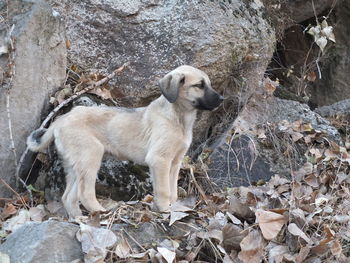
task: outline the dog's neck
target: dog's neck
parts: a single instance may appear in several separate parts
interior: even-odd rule
[[[182,105],[177,102],[173,103],[170,103],[163,95],[156,100],[160,103],[166,106],[162,108],[165,116],[171,120],[172,122],[177,123],[183,127],[184,131],[191,131],[192,133],[193,126],[196,118],[197,112],[197,110],[193,108],[189,109],[187,109]]]

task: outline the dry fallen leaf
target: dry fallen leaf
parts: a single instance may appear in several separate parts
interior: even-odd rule
[[[275,246],[271,249],[269,249],[268,254],[268,262],[271,263],[282,263],[285,254],[289,253],[289,249],[288,246],[276,245],[278,246]]]
[[[3,229],[7,231],[14,231],[24,224],[26,222],[30,220],[30,214],[28,210],[22,209],[21,209],[17,215],[7,220],[3,225]]]
[[[330,228],[328,225],[324,225],[324,233],[326,234],[325,238],[320,241],[319,244],[312,248],[312,253],[316,254],[317,255],[322,255],[328,252],[329,250],[329,248],[330,242],[334,240],[335,234]]]
[[[149,194],[147,194],[142,200],[142,202],[151,203],[153,200],[153,196]]]
[[[233,249],[238,251],[239,249],[240,251],[240,244],[244,237],[246,237],[248,233],[249,232],[245,231],[239,227],[229,223],[224,226],[224,227],[222,231],[223,238],[222,245],[227,253],[230,253]]]
[[[305,246],[301,248],[298,254],[299,255],[296,255],[295,259],[295,263],[303,263],[304,261],[307,257],[309,255],[310,249],[308,246]]]
[[[317,77],[315,72],[313,71],[312,71],[308,73],[307,76],[306,75],[308,81],[314,82],[315,81]]]
[[[273,96],[272,95],[276,89],[276,88],[279,84],[280,83],[270,80],[272,79],[266,78],[265,77],[264,83],[264,87],[266,92],[269,96]]]
[[[304,180],[307,184],[315,188],[319,188],[319,184],[317,176],[314,174],[310,174],[306,176]]]
[[[170,215],[170,219],[169,226],[170,226],[177,221],[182,219],[183,218],[188,216],[189,214],[182,212],[171,212]]]
[[[260,263],[263,257],[265,245],[265,242],[262,236],[259,231],[255,230],[253,230],[242,240],[240,244],[241,250],[238,255],[238,258],[244,262],[245,263]]]
[[[33,221],[38,222],[42,222],[43,218],[43,217],[47,215],[47,211],[46,213],[44,205],[39,205],[36,207],[31,207],[29,210],[30,216]]]
[[[171,263],[175,260],[176,254],[175,252],[169,250],[169,249],[161,247],[157,247],[157,249],[158,251],[167,262],[167,263]]]
[[[254,221],[255,217],[255,215],[253,211],[246,205],[241,203],[241,201],[237,198],[233,196],[231,196],[229,200],[230,204],[228,211],[235,216],[241,220],[250,221]]]
[[[229,212],[226,212],[226,214],[230,220],[231,220],[233,224],[236,224],[239,225],[243,223],[236,217],[234,216]]]
[[[179,201],[175,203],[170,206],[170,210],[173,212],[185,212],[192,211],[192,209],[182,204]]]
[[[17,213],[17,209],[14,205],[10,203],[6,203],[6,204],[3,210],[0,214],[0,218],[1,220],[5,220],[6,219],[12,215],[16,214]]]
[[[331,247],[331,251],[332,255],[336,256],[334,257],[339,257],[342,253],[342,246],[338,239],[336,239],[333,243]]]
[[[308,243],[310,244],[311,242],[310,238],[308,238],[304,232],[294,223],[292,223],[288,225],[288,230],[292,235],[297,236],[303,239]]]
[[[76,235],[77,239],[82,243],[82,249],[84,253],[84,263],[94,263],[100,260],[102,263],[107,253],[106,249],[112,246],[117,242],[117,238],[115,234],[111,230],[107,229],[93,227],[85,224],[80,223],[80,229]]]
[[[87,92],[93,94],[100,96],[103,100],[112,99],[111,91],[106,88],[101,87],[97,87],[93,89]]]
[[[126,240],[123,237],[118,243],[116,247],[115,252],[118,257],[123,259],[129,257],[130,255],[130,249]]]
[[[268,211],[265,211],[261,209],[258,209],[255,214],[260,228],[265,239],[270,240],[271,240],[276,237],[283,226],[287,221],[287,220],[283,215],[276,213]]]

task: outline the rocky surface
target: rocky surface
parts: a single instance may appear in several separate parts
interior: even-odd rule
[[[328,9],[331,8],[335,1],[331,0],[321,0],[317,1],[307,0],[287,0],[282,4],[284,9],[287,9],[287,11],[294,22],[299,23],[304,21],[314,16],[315,13],[320,14],[324,12]]]
[[[260,1],[201,1],[179,1],[152,0],[142,1],[136,0],[125,3],[125,1],[89,0],[87,1],[53,1],[55,7],[65,18],[66,22],[67,36],[71,44],[68,54],[72,63],[93,72],[109,72],[126,62],[130,62],[129,68],[114,83],[120,101],[126,106],[135,106],[147,104],[161,93],[156,82],[165,74],[176,67],[183,64],[189,64],[204,70],[211,79],[213,86],[227,97],[227,104],[243,105],[245,101],[257,87],[256,82],[261,79],[272,54],[275,42],[274,32],[272,28],[264,17],[264,8]],[[195,141],[200,143],[205,140],[209,129],[219,122],[212,119],[214,114],[202,113],[196,125]]]
[[[316,112],[322,116],[325,117],[329,117],[343,115],[349,115],[350,113],[350,99],[346,99],[348,100],[343,100],[335,103],[331,105],[325,106],[320,107],[315,109],[315,113]]]
[[[312,93],[314,97],[314,100],[318,106],[329,105],[341,100],[350,99],[350,87],[348,83],[350,82],[350,42],[349,38],[350,30],[349,26],[350,22],[350,1],[341,1],[334,10],[330,18],[329,22],[334,28],[334,33],[336,37],[336,44],[331,45],[324,56],[323,62],[321,66],[322,74],[322,79],[317,79],[312,89]]]
[[[299,165],[305,162],[305,158],[304,153],[306,149],[298,148],[297,143],[287,138],[279,138],[277,133],[285,128],[275,128],[285,123],[292,123],[298,121],[305,124],[311,124],[312,128],[325,134],[325,136],[337,142],[341,141],[338,131],[325,119],[318,114],[310,110],[308,106],[295,101],[284,100],[274,97],[263,97],[256,94],[243,109],[227,133],[220,138],[215,143],[208,161],[209,167],[208,174],[218,186],[222,188],[243,185],[248,185],[259,182],[259,180],[268,181],[272,175],[277,174],[281,176],[290,176],[291,169],[298,169]],[[291,154],[288,161],[283,154],[283,146],[286,142],[291,145],[293,154]],[[271,143],[260,140],[270,136]]]
[[[45,262],[49,263],[66,262],[72,262],[73,260],[82,259],[83,255],[80,242],[75,238],[76,233],[79,229],[79,226],[73,224],[51,220],[40,223],[30,222],[26,223],[7,237],[5,242],[0,245],[0,251],[5,254],[9,255],[11,262],[19,262],[23,263],[36,262]]]
[[[122,105],[130,107],[147,104],[160,94],[157,82],[164,74],[181,64],[190,64],[203,70],[210,76],[213,86],[227,97],[224,111],[232,110],[232,116],[258,87],[257,83],[261,79],[272,54],[275,42],[274,31],[264,17],[264,7],[259,0],[243,3],[239,1],[232,1],[225,3],[214,1],[201,1],[197,3],[187,1],[155,1],[132,1],[125,5],[125,1],[90,0],[85,2],[53,1],[54,8],[65,17],[67,34],[70,45],[68,55],[72,64],[92,72],[109,72],[129,60],[130,66],[111,84],[115,86],[111,93]],[[107,157],[100,171],[97,192],[119,199],[123,196],[125,200],[139,197],[150,191],[150,180],[139,167],[119,162]],[[225,125],[229,125],[231,119],[226,119],[222,109],[212,113],[200,111],[194,132],[194,149],[208,138],[212,133],[218,134]],[[49,198],[59,199],[63,186],[63,171],[58,160],[53,160],[47,169],[42,170],[39,182],[47,191]]]
[[[284,33],[283,37],[277,47],[274,58],[268,71],[281,81],[281,84],[302,98],[305,97],[313,108],[332,104],[338,101],[350,98],[349,81],[350,60],[349,37],[349,22],[350,3],[346,1],[333,2],[335,1],[321,0],[323,1],[285,1],[285,4],[281,6],[281,11],[291,11],[290,15],[292,20],[298,23],[290,23]],[[316,26],[317,22],[321,23],[326,17],[328,25],[333,27],[336,44],[329,40],[325,49],[321,54],[319,47],[315,44],[312,36],[306,33],[309,26]],[[313,12],[312,3],[314,2],[315,10]]]
[[[60,1],[57,8],[66,17],[67,36],[71,43],[69,55],[73,63],[82,66],[92,72],[101,71],[111,71],[126,62],[130,61],[130,71],[125,74],[118,79],[118,88],[124,90],[127,96],[132,96],[136,101],[159,94],[156,83],[159,78],[172,69],[182,64],[190,64],[206,71],[210,76],[214,86],[219,87],[232,72],[232,66],[244,60],[245,56],[254,51],[262,64],[254,73],[262,75],[261,69],[268,61],[274,46],[274,35],[268,23],[262,16],[264,9],[258,1],[245,4],[238,1],[223,4],[216,1],[201,1],[197,2],[187,1],[165,1],[155,0],[141,1],[137,0],[128,2],[120,1],[91,0],[82,2]]]
[[[43,1],[24,1],[14,0],[9,2],[8,10],[9,16],[8,23],[10,27],[14,26],[12,34],[14,41],[14,67],[8,68],[9,58],[12,54],[9,47],[9,38],[1,45],[0,64],[1,68],[13,75],[12,81],[5,73],[0,89],[0,177],[12,185],[14,184],[15,165],[25,148],[26,138],[31,131],[38,126],[42,111],[48,104],[48,95],[60,86],[65,79],[66,56],[65,31],[62,19],[51,9],[50,5]],[[9,109],[12,126],[12,132],[16,155],[16,159],[11,146],[8,114]],[[0,25],[1,34],[7,35],[7,28],[3,21]],[[0,10],[2,17],[6,17],[7,7],[3,4]],[[0,192],[3,197],[8,191],[0,183]],[[9,90],[9,103],[7,108],[7,90]]]
[[[210,156],[208,174],[215,184],[220,188],[224,190],[228,187],[245,186],[251,185],[258,182],[267,180],[274,175],[269,164],[257,151],[254,147],[254,140],[247,136],[243,135],[241,136],[237,136],[220,145],[220,147],[216,147],[214,151]]]
[[[100,170],[99,169],[96,185],[96,193],[99,195],[112,198],[114,200],[138,200],[143,198],[147,194],[152,194],[152,184],[149,176],[148,167],[135,164],[131,162],[117,160],[113,157],[108,155],[103,158]],[[38,178],[34,185],[38,189],[44,190],[46,200],[53,200],[60,201],[65,188],[65,173],[61,161],[55,153],[51,157],[52,159],[45,167],[40,170]]]

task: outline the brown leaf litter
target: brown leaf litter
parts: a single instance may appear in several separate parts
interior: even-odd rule
[[[349,167],[350,155],[347,148],[323,137],[322,133],[314,129],[311,124],[300,122],[292,123],[284,122],[279,125],[283,132],[306,147],[304,165],[291,172],[291,178],[282,178],[276,175],[268,182],[254,186],[232,188],[223,193],[208,193],[201,188],[196,198],[188,198],[174,205],[169,213],[156,213],[151,210],[152,196],[145,197],[142,201],[116,202],[108,198],[100,202],[110,211],[103,214],[95,214],[75,219],[80,226],[77,236],[85,253],[85,262],[183,262],[236,262],[251,263],[268,262],[275,263],[294,262],[298,263],[327,262],[350,262],[350,171]],[[3,238],[28,220],[40,222],[47,219],[66,220],[62,216],[62,205],[58,202],[48,202],[44,205],[38,203],[28,210],[17,198],[1,201],[0,215],[2,227],[0,235]],[[189,180],[196,180],[194,175],[205,171],[205,167],[186,162],[182,171],[182,176],[188,176]],[[139,232],[146,226],[152,227],[153,231],[160,231],[160,236],[155,233]],[[265,140],[266,136],[260,136],[260,140]],[[197,181],[194,187],[201,187]],[[151,238],[145,240],[147,233]]]

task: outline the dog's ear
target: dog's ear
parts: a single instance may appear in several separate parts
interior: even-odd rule
[[[171,72],[166,75],[159,81],[159,85],[162,93],[167,100],[171,103],[175,102],[179,94],[179,88],[184,84],[185,80],[185,75],[181,73],[175,72]]]

